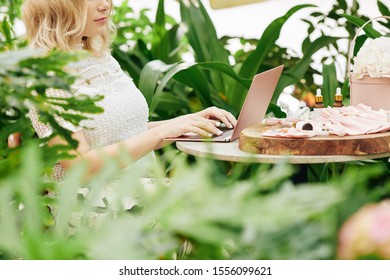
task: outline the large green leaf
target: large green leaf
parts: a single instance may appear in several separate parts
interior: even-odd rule
[[[191,46],[194,50],[197,62],[203,62],[216,61],[223,62],[227,64],[229,63],[228,57],[229,53],[224,48],[221,42],[218,38],[214,25],[209,16],[201,1],[180,1],[180,8],[182,21],[186,28],[187,37]]]
[[[209,81],[204,71],[203,71],[198,67],[194,67],[190,67],[177,72],[174,76],[175,80],[176,80],[193,89],[196,96],[199,100],[203,108],[205,108],[213,105],[212,96],[216,95],[216,91],[209,82]]]
[[[153,27],[152,38],[152,43],[151,52],[154,58],[164,61],[167,61],[170,53],[171,52],[171,48],[177,40],[170,40],[176,37],[170,35],[170,31],[177,34],[178,26],[180,25],[175,25],[169,32],[166,28],[166,17],[164,5],[164,0],[159,0],[158,5],[155,22]]]
[[[355,44],[354,48],[351,59],[352,58],[357,54],[360,49],[364,44],[368,38],[369,37],[365,34],[361,34],[363,35],[358,36],[355,41]]]
[[[181,38],[179,30],[180,30],[180,25],[176,24],[169,30],[168,31],[162,39],[167,41],[169,46],[168,52],[166,55],[166,60],[168,63],[172,63],[181,59],[180,54],[181,50],[187,47],[187,43],[181,43],[182,38]]]
[[[312,61],[313,54],[324,47],[334,43],[341,38],[336,37],[322,36],[313,42],[309,47],[304,55],[295,66],[292,67],[283,73],[276,88],[275,93],[272,99],[273,102],[276,102],[279,96],[278,92],[279,93],[283,91],[287,86],[296,84],[298,82],[302,79],[309,68]]]
[[[313,7],[317,7],[316,5],[306,4],[304,5],[299,5],[292,8],[283,16],[278,18],[271,23],[265,30],[263,34],[258,42],[256,49],[254,51],[243,64],[239,72],[240,76],[248,78],[252,78],[257,72],[264,59],[277,40],[280,36],[281,29],[290,17],[298,11],[304,8]]]
[[[281,30],[283,26],[292,15],[298,11],[304,8],[313,7],[317,7],[314,5],[307,4],[305,5],[299,5],[294,7],[287,12],[284,16],[280,17],[275,20],[267,27],[262,36],[258,42],[257,46],[253,53],[247,58],[240,69],[239,74],[241,77],[248,78],[252,78],[258,71],[266,56],[270,50],[275,44],[280,35]],[[230,92],[228,98],[231,102],[231,104],[234,104],[237,109],[241,107],[245,99],[246,95],[244,90],[242,86],[237,84],[234,91]]]
[[[166,64],[162,61],[156,60],[147,64],[142,71],[139,88],[147,100],[150,107],[150,114],[153,114],[159,101],[159,99],[164,89],[174,76],[179,81],[194,89],[204,107],[210,106],[214,104],[212,100],[213,93],[218,96],[221,95],[221,99],[224,95],[224,92],[218,92],[209,81],[207,78],[205,70],[212,72],[217,72],[228,76],[244,86],[244,87],[249,88],[251,81],[248,79],[243,79],[237,75],[231,67],[223,63],[217,62],[194,63]]]
[[[127,72],[133,79],[136,85],[140,84],[139,83],[139,77],[142,70],[143,64],[139,61],[139,57],[124,52],[117,48],[115,48],[112,53],[114,57],[118,62],[123,70]]]
[[[199,98],[203,106],[206,107],[213,105],[217,105],[225,109],[230,111],[234,114],[238,114],[238,110],[236,110],[230,106],[229,107],[229,102],[225,103],[227,96],[227,92],[233,89],[226,88],[226,92],[219,92],[212,84],[208,84],[207,76],[205,74],[206,70],[209,72],[219,72],[219,73],[230,77],[234,81],[243,85],[245,88],[249,88],[252,80],[240,78],[231,66],[224,63],[214,62],[205,62],[203,63],[198,63],[180,73],[180,75],[176,75],[175,79],[193,88],[194,88],[196,94]]]
[[[323,102],[325,107],[333,105],[334,97],[336,90],[339,85],[339,83],[337,79],[337,75],[335,63],[334,62],[330,64],[324,64],[322,74],[323,72],[323,84],[322,93],[324,102]]]
[[[154,31],[153,29],[154,35],[161,36],[166,32],[165,25],[166,24],[165,17],[165,10],[164,5],[165,1],[163,0],[159,0],[158,5],[156,16],[155,24],[154,25]]]
[[[187,100],[185,100],[181,99],[174,95],[170,92],[167,93],[163,94],[159,97],[159,98],[156,110],[157,112],[161,107],[160,111],[179,111],[183,108],[187,107],[189,105],[188,104]]]
[[[209,16],[201,1],[197,0],[193,1],[180,1],[181,18],[186,30],[186,35],[190,45],[194,51],[195,58],[197,62],[208,62],[215,61],[222,62],[229,65],[229,53],[223,46],[217,35],[214,25]],[[217,90],[221,92],[225,91],[225,82],[222,76],[218,72],[210,73],[210,79]]]
[[[388,7],[382,2],[378,0],[377,3],[379,10],[383,16],[390,16],[390,11]]]
[[[369,37],[374,39],[379,37],[383,36],[382,34],[377,31],[373,28],[371,23],[368,23],[363,29],[367,35]],[[367,22],[362,19],[356,16],[345,14],[341,15],[344,17],[350,22],[354,24],[359,27],[361,27]]]
[[[13,42],[12,29],[12,28],[6,17],[5,17],[1,25],[1,32],[4,36],[5,37],[5,41],[9,47],[11,47]]]
[[[146,64],[142,71],[140,75],[140,81],[138,87],[145,97],[148,104],[151,107],[153,97],[156,86],[160,79],[163,73],[167,71],[177,64],[171,65],[167,65],[162,61],[158,60],[154,60]]]
[[[158,103],[159,98],[164,89],[168,83],[172,78],[176,74],[181,71],[187,69],[192,66],[192,64],[184,63],[180,63],[169,67],[169,69],[162,79],[158,84],[158,86],[155,91],[150,106],[149,111],[151,115],[154,111]]]
[[[227,75],[234,79],[243,86],[249,89],[252,80],[240,77],[233,69],[231,66],[224,63],[214,62],[206,62],[202,63],[198,63],[197,65],[202,68],[210,70],[215,70]]]
[[[383,16],[390,16],[390,10],[385,4],[378,0],[377,4],[378,6],[378,8],[380,12]],[[381,22],[382,25],[390,29],[390,22],[388,18],[387,21],[388,22],[383,23]]]

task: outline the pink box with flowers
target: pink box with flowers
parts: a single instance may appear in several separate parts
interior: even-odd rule
[[[372,107],[372,109],[379,110],[379,109],[390,110],[390,37],[382,37],[374,39],[370,43],[363,46],[359,51],[357,55],[354,59],[354,64],[351,72],[351,55],[353,51],[356,39],[365,26],[374,20],[382,18],[390,18],[386,16],[380,16],[367,21],[357,32],[355,37],[352,41],[349,53],[348,62],[348,72],[350,76],[350,97],[351,105],[355,106],[361,103]]]

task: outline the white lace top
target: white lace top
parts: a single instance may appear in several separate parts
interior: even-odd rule
[[[135,85],[131,78],[125,74],[118,63],[111,55],[107,53],[101,57],[92,57],[69,65],[69,70],[74,72],[80,76],[71,87],[75,94],[86,94],[91,96],[98,95],[103,95],[104,99],[96,103],[105,110],[102,114],[91,115],[92,120],[86,120],[81,122],[86,139],[91,149],[95,149],[104,146],[110,145],[133,137],[147,130],[148,118],[148,106],[144,97]],[[33,126],[39,137],[46,137],[52,133],[51,128],[38,121],[37,111],[32,108],[29,115],[32,121]],[[60,118],[56,118],[60,125],[74,132],[81,130]],[[70,95],[68,92],[56,90],[48,90],[47,96],[56,96],[67,97]],[[64,175],[62,166],[57,165],[54,176],[57,180]]]

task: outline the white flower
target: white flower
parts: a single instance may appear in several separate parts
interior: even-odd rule
[[[375,39],[368,44],[363,46],[359,51],[357,55],[354,59],[354,64],[352,69],[355,76],[360,79],[364,77],[362,76],[368,75],[372,78],[377,78],[381,77],[386,76],[390,77],[390,37],[381,37],[376,39]]]

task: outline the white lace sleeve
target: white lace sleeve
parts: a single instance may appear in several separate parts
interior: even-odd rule
[[[32,123],[32,125],[37,134],[39,138],[45,138],[50,136],[54,132],[50,126],[39,121],[39,115],[38,111],[35,107],[28,103],[29,109],[28,116]],[[66,175],[66,171],[64,167],[58,162],[53,168],[52,172],[51,177],[59,183]],[[54,116],[54,117],[58,124],[64,128],[73,132],[81,131],[81,128],[75,126],[69,122],[65,121],[62,117]],[[67,98],[72,95],[68,92],[63,90],[53,89],[46,90],[46,95],[49,97],[58,97]],[[62,110],[58,106],[57,109]]]
[[[37,109],[33,106],[29,104],[29,110],[28,117],[30,118],[33,127],[37,134],[39,138],[44,138],[50,136],[53,132],[50,126],[39,121],[39,114]],[[73,132],[81,131],[81,128],[75,126],[71,123],[58,116],[54,116],[54,117],[58,124],[64,128]],[[66,98],[71,97],[71,94],[67,91],[55,89],[47,89],[45,94],[49,97],[57,97]],[[62,110],[59,106],[55,109]]]
[[[30,119],[33,127],[39,138],[45,138],[51,135],[52,134],[52,130],[50,126],[43,123],[39,121],[39,115],[38,111],[33,105],[29,104],[29,111],[28,116]]]

